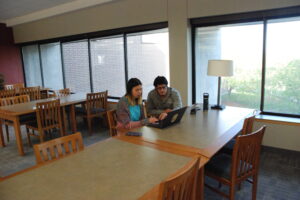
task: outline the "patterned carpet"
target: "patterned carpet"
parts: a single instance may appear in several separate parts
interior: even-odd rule
[[[300,200],[300,152],[297,152],[279,149],[267,147],[263,147],[262,149],[260,166],[257,197],[258,200]],[[24,127],[22,127],[22,134],[26,156],[20,156],[19,157],[14,138],[14,134],[12,134],[13,129],[10,129],[11,140],[7,145],[7,147],[0,149],[0,176],[5,176],[29,167],[35,165],[35,158],[33,153],[33,149],[28,147]],[[84,143],[87,146],[104,139],[108,138],[108,130],[101,127],[99,123],[94,127],[94,134],[90,137],[85,129],[87,129],[83,122],[78,122],[78,131],[82,132]],[[251,200],[251,191],[252,185],[246,181],[242,186],[241,190],[237,190],[236,195],[237,200]],[[206,200],[218,200],[225,199],[206,188],[204,196]],[[218,183],[206,177],[205,182],[216,186]],[[227,186],[222,186],[223,191],[228,191]],[[37,143],[39,141],[33,141],[33,143]]]

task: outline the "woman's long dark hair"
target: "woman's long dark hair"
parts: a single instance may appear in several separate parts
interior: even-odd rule
[[[142,104],[142,96],[138,99],[133,99],[132,93],[132,89],[137,86],[140,85],[142,85],[142,83],[139,79],[135,78],[131,78],[127,83],[126,88],[126,95],[125,95],[127,98],[130,105],[133,105]]]

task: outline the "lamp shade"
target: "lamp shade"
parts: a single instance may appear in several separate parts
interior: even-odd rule
[[[217,76],[221,77],[228,76],[233,76],[233,61],[231,60],[209,60],[208,62],[208,66],[207,75],[212,76]]]

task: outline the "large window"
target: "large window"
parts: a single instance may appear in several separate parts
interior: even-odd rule
[[[291,19],[277,20],[272,20],[268,21],[267,32],[266,65],[266,76],[264,104],[264,110],[268,111],[293,114],[300,114],[300,55],[299,51],[300,43],[300,18],[289,18]]]
[[[82,40],[84,41],[79,41],[67,43],[62,44],[63,50],[64,71],[65,77],[66,87],[71,89],[72,92],[89,92],[91,91],[90,84],[89,60],[88,47],[88,41],[86,40]]]
[[[207,76],[207,68],[208,60],[221,59],[228,59],[234,61],[234,77],[222,78],[221,96],[222,104],[233,106],[259,109],[260,104],[261,80],[262,45],[263,37],[263,27],[262,23],[252,23],[250,24],[240,24],[221,26],[217,26],[201,28],[196,28],[196,81],[197,89],[196,102],[202,102],[202,93],[209,93],[210,97],[209,99],[211,104],[216,104],[217,100],[217,77]]]
[[[137,77],[142,81],[144,89],[144,93],[143,97],[146,98],[148,93],[153,87],[154,78],[160,74],[169,78],[169,60],[168,29],[164,28],[167,24],[163,23],[161,24],[147,25],[133,28],[137,32],[127,29],[128,33],[123,30],[112,30],[112,35],[107,36],[109,31],[104,31],[104,33],[92,33],[74,37],[58,39],[58,42],[47,43],[44,41],[40,44],[25,46],[22,47],[25,74],[27,86],[42,86],[57,90],[65,87],[70,88],[72,92],[98,92],[108,90],[109,97],[122,97],[126,92],[126,81],[133,77]],[[98,34],[103,36],[96,37]]]
[[[237,20],[237,15],[222,17],[221,21],[222,25],[214,25],[218,23],[208,19],[193,20],[192,25],[194,22],[194,59],[195,63],[194,68],[194,102],[202,102],[202,96],[204,92],[208,92],[210,96],[209,100],[211,104],[215,104],[217,96],[217,78],[213,77],[207,76],[207,68],[208,60],[213,59],[229,59],[234,61],[234,76],[226,78],[222,78],[221,94],[222,104],[241,107],[261,109],[263,113],[290,116],[300,116],[300,56],[299,52],[300,40],[300,17],[268,19],[264,13],[249,13],[250,19],[254,17],[262,16],[260,21],[245,23],[224,24],[224,18],[230,22]],[[201,20],[205,23],[212,23],[212,26],[201,26]],[[212,19],[217,21],[221,18]]]
[[[63,87],[62,65],[61,60],[60,43],[51,43],[49,44],[41,45],[40,48],[41,52],[42,72],[43,76],[44,84],[45,87],[55,89],[55,90],[62,89]]]
[[[147,98],[148,92],[154,88],[153,83],[154,79],[159,75],[164,76],[169,80],[169,54],[168,33],[167,29],[158,30],[149,32],[145,32],[136,34],[131,34],[127,36],[128,58],[128,78],[132,78],[134,77],[138,78],[142,81],[143,85],[143,98]]]
[[[42,81],[40,63],[39,52],[38,45],[32,45],[30,46],[26,46],[22,48],[23,59],[24,65],[24,70],[25,74],[26,84],[28,87],[33,86],[42,86]]]
[[[93,91],[101,91],[108,90],[108,96],[115,96],[119,97],[125,95],[125,83],[126,83],[124,74],[125,74],[124,54],[123,43],[123,36],[117,36],[110,38],[102,38],[91,40],[91,58],[93,86]]]

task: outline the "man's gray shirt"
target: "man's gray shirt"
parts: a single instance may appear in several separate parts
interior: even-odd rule
[[[180,108],[182,107],[182,103],[181,99],[180,94],[176,89],[168,87],[167,90],[168,90],[166,96],[162,98],[160,96],[156,90],[154,88],[153,90],[149,92],[147,100],[147,114],[150,115],[157,115],[161,114],[164,110],[169,109],[175,109]]]

